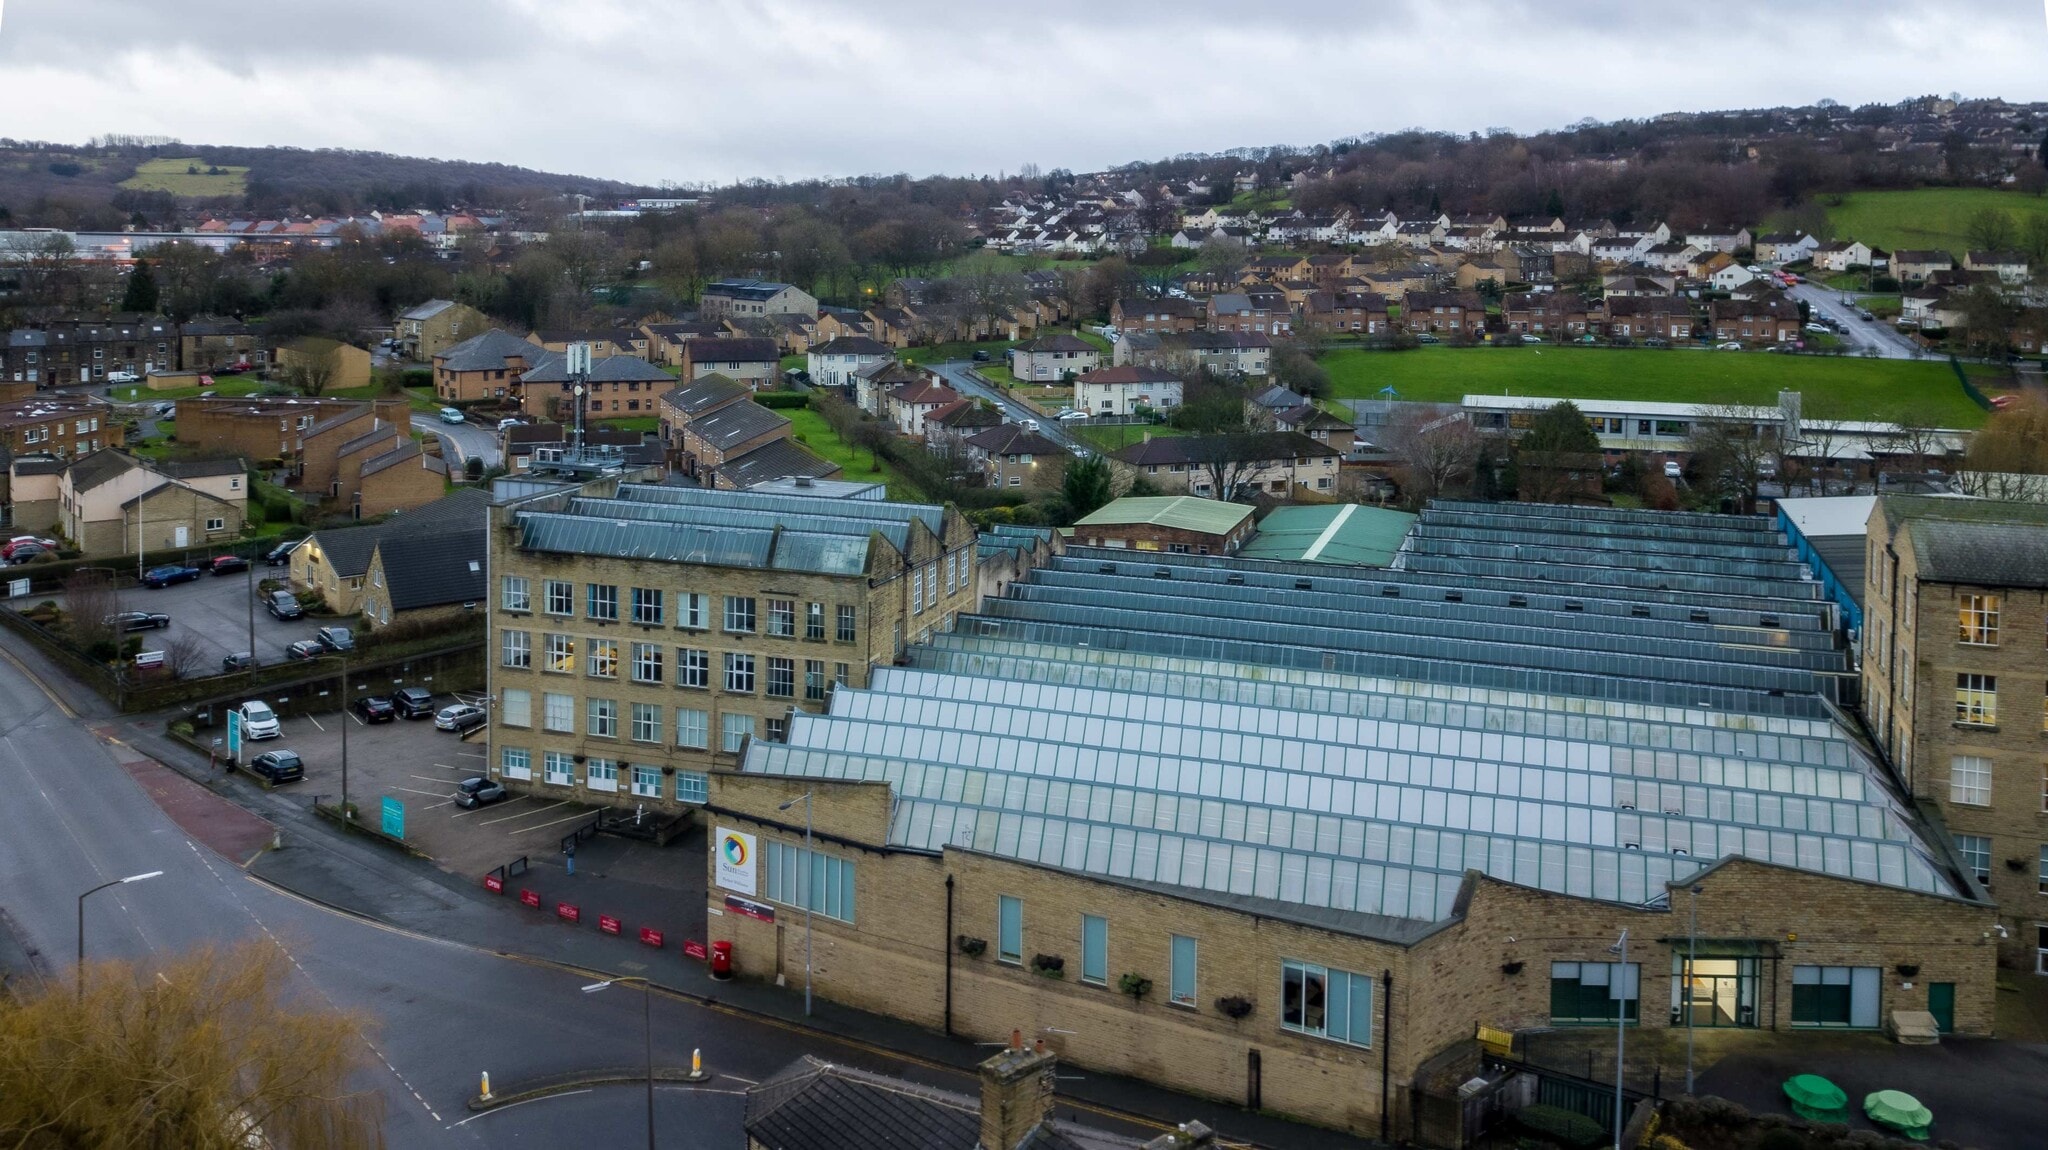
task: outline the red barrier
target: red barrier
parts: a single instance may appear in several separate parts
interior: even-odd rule
[[[487,875],[484,879],[484,884],[488,890],[494,893],[503,893],[504,889],[504,881],[501,877],[494,875]]]
[[[541,907],[541,899],[537,892],[523,888],[519,895],[521,903],[529,907],[536,908]]]
[[[621,922],[616,918],[608,915],[600,914],[598,921],[600,931],[607,934],[616,935],[621,934]]]
[[[580,907],[564,902],[557,904],[556,911],[559,918],[573,923],[580,922]]]
[[[686,958],[702,961],[708,957],[708,952],[704,942],[696,940],[686,940],[683,944],[683,953]]]
[[[664,933],[651,927],[642,927],[639,931],[639,938],[642,943],[658,949],[664,946]]]

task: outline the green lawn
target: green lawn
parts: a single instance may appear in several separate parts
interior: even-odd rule
[[[1968,246],[1967,225],[1971,215],[1988,206],[2009,212],[2017,226],[2031,215],[2048,215],[2048,197],[1988,189],[1954,188],[1926,188],[1913,190],[1861,192],[1845,196],[1841,204],[1828,207],[1828,215],[1839,239],[1858,239],[1890,251],[1902,248],[1947,250],[1959,256]]]
[[[257,378],[253,373],[233,376],[216,376],[212,387],[191,387],[155,390],[140,386],[128,387],[117,387],[110,389],[110,397],[117,402],[151,402],[196,397],[206,391],[219,396],[244,396],[252,394],[267,386],[267,382]]]
[[[403,389],[412,410],[429,414],[438,412],[442,406],[431,387],[415,387]],[[344,389],[333,389],[323,394],[327,397],[366,400],[377,398],[390,394],[381,384],[373,384],[364,387]]]
[[[991,363],[998,364],[1005,362],[1004,352],[1016,345],[1011,341],[954,341],[903,350],[899,356],[907,361],[923,364],[933,364],[942,362],[971,360],[973,353],[978,350],[990,353]]]
[[[608,430],[646,433],[659,431],[659,416],[643,416],[642,417],[608,418],[597,422],[597,427]]]
[[[1323,359],[1338,398],[1376,398],[1384,386],[1393,385],[1398,400],[1454,403],[1467,394],[1509,394],[1577,399],[1626,399],[1681,402],[1774,404],[1779,390],[1802,390],[1815,403],[1840,400],[1850,418],[1865,415],[1873,419],[1904,405],[1924,406],[1947,427],[1976,427],[1986,416],[1962,391],[1945,361],[1872,360],[1855,357],[1780,356],[1759,352],[1577,348],[1432,348],[1401,352],[1338,350]]]
[[[239,196],[245,193],[248,168],[244,166],[220,166],[222,174],[207,175],[210,164],[196,157],[150,159],[138,165],[134,175],[121,183],[122,187],[137,190],[162,190],[179,196],[196,197]]]
[[[924,495],[891,467],[887,461],[873,458],[867,451],[854,448],[843,441],[829,423],[818,413],[808,408],[780,409],[779,413],[790,418],[792,437],[815,454],[840,465],[845,480],[866,482],[881,481],[887,483],[889,498],[899,501],[923,501]]]
[[[1189,433],[1168,424],[1143,425],[1131,424],[1080,425],[1069,424],[1066,429],[1076,437],[1106,453],[1116,451],[1131,444],[1142,442],[1144,434],[1148,432],[1155,438],[1181,436]]]

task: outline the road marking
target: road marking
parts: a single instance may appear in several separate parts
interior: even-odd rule
[[[480,806],[469,808],[450,816],[452,818],[461,817],[487,810],[495,809],[493,806]],[[526,800],[527,796],[519,795],[505,800],[502,805],[507,808],[517,804],[518,802]],[[521,814],[536,812],[526,811]]]
[[[586,810],[573,815],[546,823],[532,825],[527,827],[510,829],[507,833],[517,833],[523,831],[536,830],[568,822],[590,818],[593,812]]]
[[[506,816],[496,819],[483,821],[484,825],[490,825],[500,822],[509,821],[555,809],[567,804],[567,800],[561,800],[541,809],[530,811],[523,811],[517,814]]]
[[[545,1101],[555,1098],[564,1098],[594,1092],[589,1088],[540,1096],[498,1106],[449,1125],[446,1129],[455,1129],[481,1118],[510,1109],[536,1102]]]
[[[434,763],[429,765],[439,769],[458,770],[466,770],[467,768],[460,767],[439,763]]]
[[[419,790],[414,788],[404,787],[395,787],[391,789],[402,791],[409,793],[427,795],[431,797],[442,798],[450,798],[451,796],[445,792]]]
[[[419,780],[439,783],[449,781],[440,777],[421,776],[415,774],[406,776]]]
[[[324,725],[320,724],[316,717],[309,715],[305,716],[305,717],[324,733],[325,729]]]
[[[79,713],[73,709],[33,670],[11,652],[0,648],[0,654],[26,677],[53,703],[69,718],[76,719]]]
[[[465,757],[486,758],[484,752],[471,751],[461,751],[456,754]]]

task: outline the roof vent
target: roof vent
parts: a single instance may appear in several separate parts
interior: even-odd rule
[[[1392,585],[1383,585],[1380,592],[1383,597],[1395,598],[1399,598],[1401,594],[1400,588]]]
[[[1513,595],[1509,597],[1507,605],[1510,607],[1521,608],[1526,608],[1528,605],[1527,597],[1519,595]]]
[[[1444,602],[1457,603],[1461,603],[1464,597],[1461,591],[1454,590],[1445,592],[1444,597]]]
[[[1243,575],[1238,573],[1232,573],[1226,576],[1226,583],[1232,585],[1243,585],[1245,582]]]
[[[1308,591],[1313,589],[1312,581],[1308,579],[1297,579],[1294,584],[1294,589],[1301,591]]]
[[[801,488],[809,488],[815,486],[813,478],[809,476],[798,476],[794,478],[794,486]]]

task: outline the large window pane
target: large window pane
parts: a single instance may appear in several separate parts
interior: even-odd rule
[[[1197,986],[1197,940],[1189,936],[1171,935],[1170,939],[1171,965],[1169,992],[1170,1000],[1177,1004],[1192,1006],[1196,1004]]]
[[[1107,958],[1107,920],[1101,917],[1089,915],[1082,915],[1082,952],[1081,981],[1097,985],[1106,985],[1108,965]]]
[[[1022,900],[1008,896],[999,896],[998,949],[998,961],[1010,963],[1021,963],[1022,953]]]

